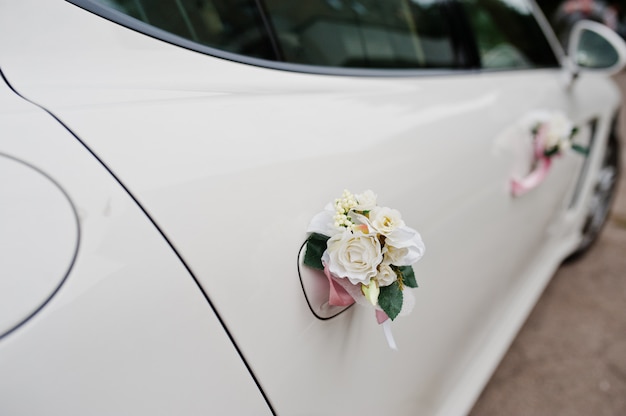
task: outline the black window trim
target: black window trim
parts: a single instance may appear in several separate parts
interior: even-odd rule
[[[452,36],[460,67],[452,69],[422,68],[409,69],[377,68],[356,68],[321,66],[295,63],[257,58],[231,52],[201,44],[156,27],[92,0],[65,0],[84,10],[125,28],[167,43],[173,45],[214,57],[238,63],[264,68],[292,72],[309,74],[339,76],[378,77],[407,77],[442,76],[508,72],[531,71],[562,70],[562,65],[553,67],[517,68],[483,68],[480,62],[480,57],[474,36],[466,17],[462,11],[462,7],[457,0],[439,0],[446,14],[453,22]],[[260,2],[256,0],[265,28],[269,31],[271,43],[278,60],[282,55],[276,42],[273,28],[263,7],[259,6]],[[555,56],[559,56],[557,52],[553,50]]]

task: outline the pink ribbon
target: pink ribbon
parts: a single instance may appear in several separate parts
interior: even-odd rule
[[[540,126],[534,141],[534,155],[536,162],[535,168],[523,179],[512,179],[511,186],[513,196],[519,196],[524,194],[537,186],[544,181],[551,167],[551,158],[545,155],[545,139],[546,129],[544,126]]]
[[[551,163],[551,159],[543,155],[537,162],[536,168],[526,177],[520,180],[513,179],[511,182],[512,192],[513,196],[519,196],[524,194],[537,186],[544,181],[550,169]]]
[[[376,309],[376,317],[378,324],[382,324],[384,322],[389,319],[387,315],[384,311]]]
[[[324,271],[329,283],[329,305],[336,306],[347,306],[351,305],[356,302],[349,293],[338,283],[335,280],[328,269],[328,266],[324,266]]]
[[[346,289],[333,278],[327,266],[325,264],[324,271],[329,283],[329,305],[336,306],[349,306],[355,303],[355,299],[346,291]],[[384,334],[389,347],[394,350],[398,350],[391,330],[390,321],[387,315],[384,311],[376,309],[376,317],[378,324],[382,325]]]

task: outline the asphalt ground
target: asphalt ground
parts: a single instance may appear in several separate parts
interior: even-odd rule
[[[611,215],[599,239],[586,255],[572,262],[565,262],[552,279],[471,412],[471,416],[507,415],[558,416],[615,416],[626,415],[626,110],[621,111],[621,176]],[[626,101],[626,71],[614,77]]]

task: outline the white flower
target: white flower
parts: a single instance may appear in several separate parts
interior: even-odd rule
[[[333,223],[334,227],[339,228],[347,228],[352,230],[355,224],[350,216],[351,211],[357,204],[355,197],[349,190],[344,190],[341,198],[337,198],[334,203],[335,213],[333,217]]]
[[[376,207],[377,203],[377,196],[374,192],[370,190],[366,190],[366,191],[362,193],[355,196],[357,204],[353,209],[357,211],[361,211],[362,212],[366,211],[370,211]]]
[[[310,222],[306,232],[310,233],[316,233],[328,236],[332,236],[336,234],[342,230],[334,226],[334,219],[335,211],[334,207],[329,203],[325,208],[325,209],[314,216]]]
[[[401,219],[401,215],[399,211],[385,207],[376,207],[370,211],[369,218],[371,226],[379,233],[388,237],[397,229],[405,225],[404,221]]]
[[[569,137],[564,140],[561,141],[559,145],[559,151],[562,152],[569,150],[572,146],[572,143]]]
[[[566,150],[570,144],[569,141],[573,127],[571,122],[561,113],[554,113],[551,118],[542,125],[539,129],[543,129],[545,144],[545,148],[548,150],[556,147],[560,150]]]
[[[378,273],[376,277],[380,287],[388,286],[397,280],[397,274],[392,268],[390,264],[384,262],[379,265],[378,269]]]
[[[394,232],[388,235],[385,241],[385,254],[389,262],[396,266],[408,266],[413,264],[419,260],[423,255],[425,251],[425,246],[419,233],[410,227],[403,226],[394,230]]]
[[[335,206],[337,213],[342,214],[346,214],[353,208],[357,205],[357,202],[354,195],[348,190],[344,190],[342,197],[335,200]]]
[[[397,248],[389,244],[385,244],[383,248],[383,262],[386,263],[396,265],[406,265],[404,260],[409,254],[409,248]]]
[[[322,256],[322,260],[328,267],[330,272],[335,276],[339,278],[348,278],[351,283],[355,285],[361,283],[368,285],[371,279],[377,275],[377,267],[382,261],[382,249],[378,240],[375,235],[366,235],[359,231],[354,232],[354,233],[345,228],[344,231],[334,235],[327,241],[327,249]]]

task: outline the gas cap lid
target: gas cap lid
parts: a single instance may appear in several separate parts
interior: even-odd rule
[[[56,292],[65,279],[73,263],[78,246],[79,232],[77,218],[72,204],[65,193],[53,180],[37,169],[22,161],[0,154],[0,338],[16,328],[36,314]]]

